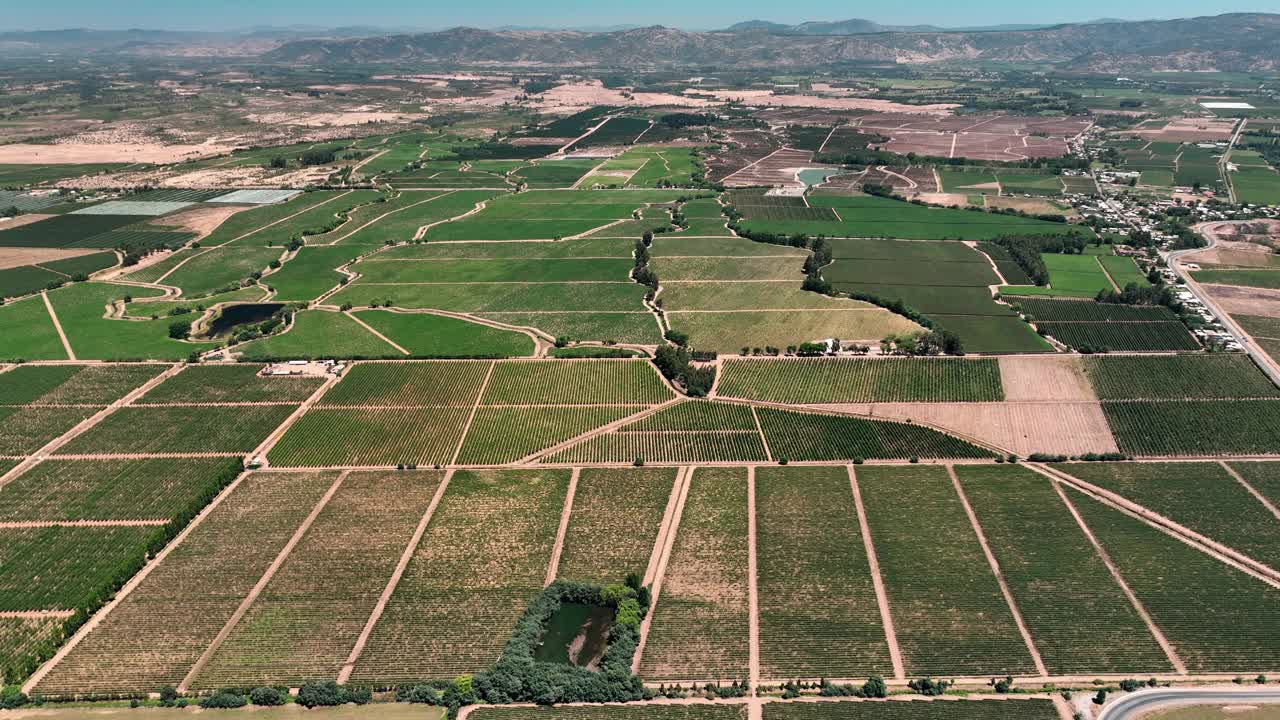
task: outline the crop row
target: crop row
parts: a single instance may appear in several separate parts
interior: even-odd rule
[[[629,463],[638,459],[645,462],[668,463],[729,462],[759,462],[767,459],[760,433],[752,431],[711,432],[616,432],[599,435],[565,449],[547,458],[547,462],[564,463],[594,462]]]
[[[956,470],[1016,602],[1049,672],[1056,675],[1098,672],[1170,673],[1170,662],[1119,587],[1109,580],[1109,571],[1073,519],[1048,480],[1020,466],[956,466]]]
[[[217,407],[169,406],[119,408],[96,425],[61,448],[60,452],[67,454],[111,453],[212,452],[250,452],[294,411],[292,406],[271,405],[267,406]]]
[[[1199,533],[1273,567],[1280,568],[1280,524],[1272,513],[1218,464],[1206,463],[1107,463],[1059,466],[1060,470],[1116,493]]]
[[[555,406],[533,407],[478,407],[457,461],[461,464],[500,464],[514,462],[540,450],[557,444],[643,409],[641,406],[559,407]]]
[[[784,360],[730,360],[725,362],[718,390],[719,395],[775,402],[802,403],[966,401],[998,401],[1004,398],[998,364],[992,359],[788,359]]]
[[[63,619],[56,616],[38,616],[34,617],[0,617],[0,685],[14,684],[34,670],[41,658],[50,655],[63,638]]]
[[[127,577],[142,564],[146,548],[158,530],[154,527],[33,527],[0,529],[0,611],[24,611],[50,609],[74,610],[97,605],[98,600],[111,591],[113,581]]]
[[[38,684],[38,691],[44,694],[152,692],[161,686],[179,684],[337,476],[336,472],[320,473],[261,473],[248,476],[168,557]]]
[[[1130,455],[1195,455],[1274,454],[1280,446],[1280,401],[1266,400],[1202,400],[1197,401],[1145,402],[1104,402],[1103,409],[1120,450]]]
[[[565,537],[558,572],[560,578],[576,581],[607,583],[619,582],[632,572],[644,576],[677,473],[675,468],[647,468],[613,469],[588,468],[582,470],[577,484],[572,511]]]
[[[473,406],[492,363],[488,361],[435,361],[403,363],[361,363],[349,369],[341,381],[326,393],[322,401],[324,406],[343,406],[374,405],[411,407],[432,406]]]
[[[1149,306],[1103,303],[1081,300],[1061,300],[1034,298],[1011,298],[1015,304],[1019,305],[1026,314],[1038,321],[1071,321],[1094,322],[1117,321],[1167,322],[1177,320],[1176,316],[1165,306]]]
[[[1063,343],[1077,349],[1090,348],[1094,350],[1139,352],[1176,351],[1200,350],[1200,345],[1181,322],[1100,322],[1054,321],[1036,323],[1039,329]]]
[[[843,467],[761,467],[756,472],[756,494],[761,675],[766,678],[855,677],[893,673],[847,471]]]
[[[659,598],[653,614],[645,651],[640,662],[640,674],[649,680],[747,677],[748,666],[747,489],[742,468],[706,468],[694,472]]]
[[[1275,623],[1275,609],[1280,601],[1279,591],[1135,519],[1068,488],[1069,496],[1126,581],[1173,646],[1191,674],[1280,667],[1280,624]]]
[[[747,720],[747,704],[703,704],[631,704],[591,706],[578,705],[539,707],[522,706],[518,707],[486,706],[477,707],[472,714],[477,720]]]
[[[124,364],[104,364],[100,365],[43,365],[21,366],[0,375],[0,404],[15,405],[30,404],[53,405],[65,404],[108,405],[167,369],[162,365]]]
[[[704,401],[691,401],[672,406],[621,428],[622,432],[637,431],[703,431],[716,430],[755,431],[757,426],[750,406]]]
[[[1280,390],[1262,373],[1248,356],[1241,354],[1212,354],[1208,355],[1144,356],[1096,356],[1083,359],[1085,370],[1099,400],[1156,399],[1212,399],[1280,397]]]
[[[975,675],[1032,672],[1031,658],[1016,629],[1010,611],[984,557],[979,542],[944,468],[875,468],[859,468],[857,474],[906,671],[911,675],[944,673]]]
[[[27,455],[33,453],[97,411],[93,408],[59,407],[0,407],[0,455]]]
[[[757,412],[773,458],[806,461],[868,459],[886,459],[916,457],[941,458],[974,458],[991,457],[990,452],[962,440],[929,428],[913,424],[874,420],[856,417],[812,414],[761,407]]]
[[[449,463],[460,440],[470,409],[461,407],[426,407],[422,408],[379,409],[333,408],[312,409],[292,425],[270,452],[271,462],[283,466],[302,466],[426,464]]]
[[[367,472],[349,474],[311,527],[195,681],[197,687],[273,685],[297,685],[309,680],[337,677],[444,474],[439,472]]]
[[[631,361],[574,361],[570,362],[522,361],[497,363],[481,403],[487,405],[533,404],[538,405],[581,404],[655,404],[670,399],[673,395],[650,363],[641,360]]]
[[[764,720],[1055,720],[1060,717],[1052,701],[1039,699],[1010,699],[1006,700],[962,700],[851,702],[793,703],[769,703],[764,706]]]
[[[323,383],[323,378],[312,376],[291,376],[275,377],[259,375],[263,365],[243,363],[232,365],[200,365],[188,367],[180,373],[147,392],[138,403],[294,402],[302,403]]]
[[[497,659],[515,622],[543,585],[568,486],[569,472],[556,470],[457,471],[352,674],[353,681],[408,682],[448,678],[485,669]]]

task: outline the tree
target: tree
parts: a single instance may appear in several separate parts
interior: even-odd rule
[[[883,678],[879,676],[872,676],[862,685],[862,691],[864,696],[870,698],[885,698],[888,694],[887,684]]]
[[[269,687],[258,687],[250,691],[249,695],[249,699],[252,704],[256,706],[280,706],[286,704],[286,694],[275,688]]]
[[[184,340],[189,338],[192,325],[191,321],[187,320],[177,320],[170,323],[168,329],[169,337],[173,339]]]

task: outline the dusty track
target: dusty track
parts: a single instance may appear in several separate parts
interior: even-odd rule
[[[888,647],[895,680],[902,681],[906,676],[900,647],[897,641],[890,605],[880,569],[872,535],[869,526],[854,466],[848,465],[847,470],[854,499],[862,538],[866,551],[871,575]]]
[[[650,605],[649,610],[641,624],[640,633],[640,640],[633,658],[631,669],[633,673],[637,673],[646,647],[652,620],[657,611],[664,579],[680,523],[690,484],[697,467],[682,468],[675,481],[679,490],[679,494],[654,573]]]

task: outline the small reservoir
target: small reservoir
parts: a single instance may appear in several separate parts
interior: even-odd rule
[[[591,670],[596,670],[607,645],[609,632],[614,622],[615,610],[611,607],[578,603],[563,603],[550,619],[541,644],[535,651],[535,659],[543,662],[566,663]]]

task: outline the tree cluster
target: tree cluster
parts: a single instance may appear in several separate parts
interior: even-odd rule
[[[703,397],[708,394],[715,381],[715,366],[700,367],[692,365],[690,351],[681,345],[662,345],[657,348],[654,359],[655,367],[669,380],[683,386],[688,394],[695,397]]]

